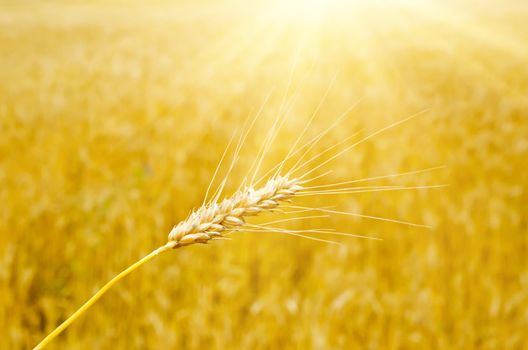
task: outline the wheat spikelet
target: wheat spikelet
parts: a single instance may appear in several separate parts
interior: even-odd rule
[[[168,237],[169,243],[173,242],[174,248],[188,245],[196,243],[207,243],[209,240],[221,237],[227,232],[233,231],[242,227],[245,223],[245,218],[249,216],[255,216],[264,211],[270,211],[279,206],[281,202],[289,201],[302,187],[296,179],[291,180],[286,177],[279,176],[271,179],[261,188],[256,190],[250,187],[236,193],[232,196],[219,203],[214,202],[203,206],[191,213],[188,219],[181,222],[173,228]]]

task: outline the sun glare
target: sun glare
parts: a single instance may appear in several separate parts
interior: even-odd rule
[[[415,8],[422,7],[427,4],[423,1],[413,0],[387,0],[383,1],[377,0],[371,1],[349,0],[292,0],[288,1],[278,1],[269,6],[269,15],[274,18],[282,20],[293,24],[314,25],[322,22],[329,23],[336,21],[351,21],[371,13],[378,15],[389,11],[413,7]]]

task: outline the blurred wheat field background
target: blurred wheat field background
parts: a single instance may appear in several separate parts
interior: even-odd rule
[[[360,130],[372,131],[426,109],[424,114],[362,144],[320,171],[333,170],[325,182],[335,182],[446,165],[444,169],[396,179],[381,180],[375,184],[420,185],[450,183],[449,188],[316,197],[311,200],[317,206],[334,205],[349,211],[429,224],[432,231],[374,220],[330,217],[331,226],[342,231],[384,238],[383,242],[344,238],[340,247],[279,234],[233,233],[232,241],[193,246],[162,255],[123,281],[54,342],[49,349],[272,349],[524,349],[528,347],[528,211],[528,5],[523,1],[393,1],[368,3],[335,0],[326,2],[158,1],[67,2],[1,1],[0,6],[0,345],[1,349],[28,349],[67,317],[112,276],[165,241],[170,229],[199,204],[230,137],[240,131],[241,123],[262,108],[262,116],[228,185],[228,193],[238,187],[284,101],[288,106],[285,124],[265,161],[264,170],[280,161],[328,91],[308,136],[317,135],[355,103],[344,125],[327,134],[313,154]],[[290,224],[291,228],[306,229],[308,222]],[[315,218],[309,227],[323,225]]]

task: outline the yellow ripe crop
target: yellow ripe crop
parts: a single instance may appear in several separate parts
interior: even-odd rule
[[[0,18],[0,349],[32,349],[119,272],[164,244],[169,232],[169,245],[190,245],[184,249],[169,250],[118,283],[45,349],[524,349],[528,347],[528,262],[527,258],[528,148],[528,9],[523,1],[340,1],[117,1],[75,2],[54,0],[44,2],[2,1]],[[252,197],[270,180],[296,188],[267,189],[269,197]],[[232,238],[203,245],[195,244],[218,238]],[[383,241],[352,238],[373,236]]]

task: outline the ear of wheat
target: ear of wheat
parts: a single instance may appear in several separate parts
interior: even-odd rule
[[[235,230],[244,226],[246,217],[255,216],[264,211],[270,211],[279,206],[282,202],[290,200],[302,187],[296,179],[291,180],[286,177],[278,177],[270,179],[262,188],[256,190],[251,187],[237,193],[231,197],[223,200],[220,204],[212,203],[201,207],[192,213],[187,220],[181,222],[173,228],[169,235],[169,243],[173,242],[174,248],[196,243],[206,243],[212,239],[218,238],[223,236],[223,232],[227,232]]]
[[[355,183],[422,173],[441,168],[437,167],[402,173],[339,182],[316,186],[305,185],[330,173],[326,172],[311,179],[306,177],[359,144],[420,114],[418,113],[376,131],[336,152],[335,149],[352,139],[356,134],[327,148],[302,163],[304,158],[319,140],[340,122],[345,113],[337,119],[335,123],[304,145],[295,149],[314,117],[308,123],[283,161],[272,168],[259,179],[254,181],[266,149],[279,131],[273,127],[256,160],[252,178],[249,185],[222,201],[218,201],[228,176],[252,125],[243,135],[239,141],[228,173],[212,199],[206,203],[210,187],[217,173],[217,168],[206,193],[203,205],[189,215],[187,219],[174,226],[168,236],[168,242],[141,259],[120,273],[108,282],[75,312],[42,340],[34,349],[42,349],[79,317],[118,281],[158,255],[169,250],[198,243],[207,243],[212,240],[225,239],[226,234],[236,231],[259,232],[278,232],[294,236],[330,243],[336,242],[315,237],[302,233],[325,234],[374,239],[378,238],[341,232],[329,229],[295,230],[269,225],[296,220],[306,220],[310,218],[322,218],[330,215],[346,215],[420,227],[427,226],[394,219],[322,208],[300,206],[287,204],[293,200],[306,196],[337,195],[370,192],[433,188],[446,186],[440,185],[407,187],[403,186],[373,186],[347,187]],[[266,212],[281,211],[279,207],[296,210],[282,213],[297,215],[304,212],[317,211],[327,215],[311,216],[299,216],[258,225],[245,221],[250,217]],[[293,167],[282,176],[280,174],[287,160],[301,153]],[[334,151],[326,161],[313,165],[321,156],[329,154]],[[268,177],[267,182],[262,187],[254,186]],[[219,163],[219,168],[229,147],[230,142]],[[297,172],[304,172],[299,176],[293,176]],[[309,170],[301,170],[309,166]]]

